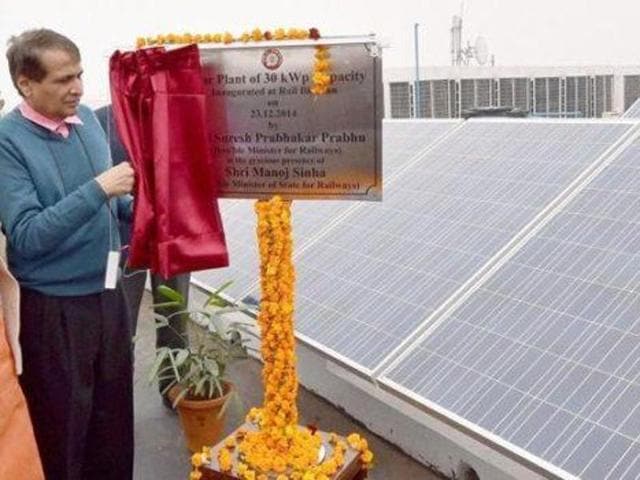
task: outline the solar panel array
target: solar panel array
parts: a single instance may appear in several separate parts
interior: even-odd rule
[[[630,480],[640,478],[640,163],[640,141],[636,141],[605,169],[487,281],[386,375],[387,380],[414,393],[416,397],[436,404],[519,447],[585,480]]]
[[[297,281],[296,326],[300,339],[419,403],[435,405],[509,447],[517,446],[534,456],[534,462],[553,466],[585,479],[640,479],[640,186],[636,159],[640,156],[640,141],[636,141],[602,171],[598,170],[629,135],[640,128],[634,121],[479,120],[457,123],[384,122],[385,199],[382,203],[294,202]],[[259,298],[252,201],[224,201],[223,214],[233,261],[232,268],[195,275],[212,287],[230,276],[238,280],[234,296]],[[445,306],[455,306],[455,300],[462,303],[444,317]],[[598,174],[584,187],[588,173]],[[500,266],[487,280],[481,276]]]
[[[362,204],[306,249],[296,260],[297,276],[296,329],[302,336],[366,373],[376,369],[383,360],[421,327],[428,317],[466,282],[628,129],[629,124],[578,122],[510,121],[469,121],[453,132],[409,168],[403,171],[386,190],[382,204]]]
[[[220,203],[230,257],[230,267],[193,273],[193,278],[209,289],[214,289],[231,279],[234,283],[225,292],[234,298],[241,299],[256,286],[259,279],[259,263],[255,233],[255,214],[253,210],[254,200],[221,199]],[[457,120],[425,121],[385,121],[383,123],[383,178],[390,178],[401,168],[432,143],[461,122]],[[293,205],[293,222],[295,247],[298,251],[312,238],[342,214],[358,204],[350,201],[296,201]],[[256,301],[259,296],[255,292],[249,300]]]

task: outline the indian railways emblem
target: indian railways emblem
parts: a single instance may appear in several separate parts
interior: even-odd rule
[[[275,70],[279,68],[283,62],[283,58],[282,54],[279,49],[275,48],[268,48],[263,52],[262,59],[262,63],[264,67],[270,70]]]

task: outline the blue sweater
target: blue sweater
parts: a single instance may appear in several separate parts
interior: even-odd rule
[[[108,146],[103,131],[89,108],[82,105],[77,113],[84,125],[70,125],[70,136],[66,139],[43,128],[26,119],[15,109],[0,120],[0,222],[7,236],[7,255],[10,269],[22,286],[53,296],[71,296],[92,294],[103,290],[107,255],[110,248],[119,249],[120,244],[117,218],[130,216],[130,196],[110,201],[94,178],[111,166]]]

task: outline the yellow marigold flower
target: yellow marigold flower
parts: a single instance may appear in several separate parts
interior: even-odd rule
[[[247,473],[248,468],[247,464],[243,463],[239,463],[237,467],[237,472],[241,475],[243,475],[246,471]]]
[[[171,44],[176,43],[176,35],[173,33],[168,33],[166,39],[167,43]]]
[[[205,43],[211,43],[212,41],[212,35],[209,33],[205,33],[202,37],[202,41]]]
[[[254,41],[260,41],[263,39],[263,35],[262,31],[258,28],[255,28],[251,33],[251,39]]]
[[[314,53],[314,57],[318,60],[324,60],[329,58],[330,56],[329,52],[325,47],[319,46],[317,47],[316,48],[316,52]]]
[[[347,437],[347,441],[350,446],[355,449],[357,449],[361,439],[360,435],[356,433],[352,433]]]
[[[316,480],[316,476],[312,472],[308,471],[303,474],[302,480]]]
[[[251,35],[247,32],[243,32],[241,36],[240,37],[240,41],[246,43],[251,39]]]
[[[244,474],[243,476],[244,480],[255,480],[256,477],[255,472],[256,471],[251,470],[247,470]]]
[[[331,62],[325,59],[320,59],[316,61],[314,65],[314,69],[317,71],[326,71],[330,70]]]
[[[285,460],[279,457],[274,459],[273,464],[273,470],[277,473],[283,473],[286,471],[287,465]]]
[[[222,471],[227,471],[231,470],[233,463],[232,455],[229,450],[223,448],[219,451],[218,456],[218,463]]]
[[[232,34],[228,32],[225,32],[223,35],[222,39],[223,43],[228,44],[234,42],[234,38]]]
[[[236,445],[236,441],[234,437],[227,437],[224,442],[224,446],[228,449],[232,450],[234,449]]]
[[[221,43],[223,40],[223,35],[219,33],[216,33],[212,35],[212,41],[215,43]],[[226,41],[225,43],[227,43]]]
[[[191,458],[191,462],[194,467],[199,467],[205,462],[201,453],[194,453]]]
[[[313,82],[318,86],[327,86],[331,83],[331,79],[330,75],[327,74],[322,72],[315,72],[313,75]]]
[[[146,46],[146,41],[144,37],[138,37],[136,40],[136,48],[141,48],[145,46]]]
[[[200,480],[202,476],[202,474],[199,470],[195,470],[190,473],[190,475],[189,480]]]
[[[336,462],[334,458],[333,457],[321,463],[321,468],[324,473],[328,475],[332,475],[336,473],[338,469],[337,463]]]
[[[183,42],[186,43],[193,43],[193,37],[191,33],[187,32],[183,34]]]
[[[370,450],[365,450],[360,457],[362,461],[366,464],[370,464],[373,460],[374,457],[372,451]]]
[[[284,29],[282,28],[278,28],[274,31],[273,36],[275,40],[281,40],[286,39],[286,33]]]
[[[283,474],[279,474],[276,478],[276,480],[289,480],[289,478],[288,476]]]

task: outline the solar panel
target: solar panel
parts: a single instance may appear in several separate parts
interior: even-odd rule
[[[487,280],[384,375],[381,382],[407,392],[419,402],[436,405],[544,461],[585,480],[630,480],[640,478],[640,162],[640,140],[636,140],[556,213]]]
[[[230,267],[193,273],[195,282],[208,289],[215,289],[230,279],[235,282],[225,291],[234,298],[241,299],[257,284],[259,277],[259,263],[255,233],[255,214],[253,210],[254,200],[240,200],[222,199],[220,203],[230,257]],[[404,165],[409,162],[432,143],[460,123],[460,120],[384,120],[383,125],[383,160],[384,178],[390,178]],[[355,206],[357,202],[343,201],[295,201],[293,208],[293,222],[295,249],[299,250],[312,238],[351,208]],[[256,301],[259,295],[255,292],[249,300]]]
[[[638,98],[624,113],[621,117],[628,118],[640,118],[640,98]]]
[[[382,204],[362,204],[316,240],[296,260],[298,284],[296,321],[300,338],[361,371],[369,373],[418,329],[431,314],[497,253],[526,225],[626,132],[631,125],[611,122],[508,120],[473,120],[464,123],[387,186]]]

